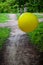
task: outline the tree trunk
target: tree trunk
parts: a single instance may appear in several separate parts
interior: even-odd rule
[[[20,14],[22,14],[23,13],[22,6],[20,9]]]
[[[24,12],[27,12],[27,7],[24,7]]]

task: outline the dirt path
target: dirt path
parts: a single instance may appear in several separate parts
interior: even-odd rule
[[[16,15],[15,14],[11,15],[13,14],[8,14],[8,15],[10,19],[11,20],[7,20],[9,21],[5,23],[0,23],[0,27],[7,27],[11,28],[10,36],[7,41],[5,45],[4,44],[3,54],[4,60],[3,58],[4,61],[0,64],[3,65],[14,65],[14,58],[16,51],[15,43],[16,41],[17,35],[21,35],[25,33],[23,32],[19,29],[17,24],[18,24]],[[18,38],[19,38],[19,37],[18,36]],[[1,59],[2,59],[2,58],[1,57]]]

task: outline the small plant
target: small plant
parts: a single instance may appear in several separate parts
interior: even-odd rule
[[[9,36],[10,32],[10,29],[8,28],[0,28],[0,49],[1,49],[3,45],[4,45],[6,41]]]
[[[27,34],[30,36],[30,37],[32,44],[36,46],[36,47],[39,51],[43,52],[43,22],[41,22],[40,24],[39,22],[38,28],[33,32]]]
[[[5,22],[9,19],[7,15],[2,13],[0,13],[0,23],[4,23]]]

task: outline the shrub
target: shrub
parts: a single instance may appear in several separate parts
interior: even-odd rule
[[[6,21],[10,19],[8,17],[7,14],[4,13],[0,13],[0,23],[8,22]]]
[[[30,36],[30,37],[32,44],[35,45],[38,50],[43,52],[43,22],[41,22],[40,24],[39,22],[38,28],[34,31],[30,33],[27,34]]]
[[[0,28],[0,48],[1,50],[6,41],[9,36],[10,32],[10,29],[8,28]]]

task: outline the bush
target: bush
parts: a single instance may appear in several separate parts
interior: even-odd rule
[[[9,36],[10,32],[10,29],[8,28],[0,28],[0,48],[1,50],[6,41]]]
[[[27,34],[30,36],[30,37],[32,44],[35,45],[38,50],[43,52],[43,22],[39,23],[38,28],[33,32]]]
[[[9,6],[10,5],[6,2],[2,3],[0,5],[0,13],[7,13],[5,12],[10,13],[11,9]]]
[[[8,22],[6,21],[10,19],[8,17],[7,14],[3,13],[5,14],[1,13],[0,14],[0,23]]]
[[[17,5],[12,5],[12,4],[8,2],[3,2],[5,3],[1,2],[0,5],[0,13],[17,13]]]

